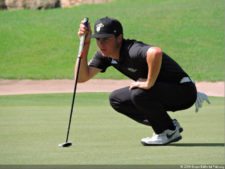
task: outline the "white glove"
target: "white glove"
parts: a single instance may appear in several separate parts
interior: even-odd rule
[[[195,112],[198,112],[199,108],[203,107],[202,106],[202,103],[205,101],[207,101],[208,104],[210,104],[210,102],[207,95],[205,93],[197,92],[197,98],[195,104],[195,109],[196,107]]]

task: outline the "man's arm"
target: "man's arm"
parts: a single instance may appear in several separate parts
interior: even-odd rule
[[[87,58],[87,54],[89,49],[90,44],[86,44],[85,42],[82,54],[82,56],[80,64],[80,68],[78,78],[78,82],[85,82],[89,80],[93,77],[102,70],[94,67],[90,67],[88,64]],[[78,72],[76,70],[78,67],[77,62],[75,66],[74,72]],[[76,74],[73,76],[76,77]]]
[[[97,73],[101,71],[100,69],[88,66],[88,63],[87,58],[90,45],[91,41],[91,28],[89,23],[87,28],[81,21],[81,23],[78,31],[78,35],[79,37],[85,35],[86,38],[85,38],[83,50],[81,56],[80,70],[79,70],[78,82],[83,82],[87,81],[97,74]],[[78,72],[78,71],[75,70],[78,68],[77,62],[75,66],[74,72]],[[76,73],[74,76],[76,77]]]
[[[130,89],[137,87],[140,88],[145,89],[149,89],[154,85],[157,78],[159,74],[161,68],[162,60],[162,56],[163,54],[161,49],[157,47],[152,47],[150,48],[149,48],[146,54],[147,55],[146,60],[148,67],[148,74],[147,79],[139,81],[133,82],[130,87]]]
[[[146,83],[147,81],[147,87],[148,89],[152,87],[154,85],[157,78],[159,74],[161,68],[162,60],[162,56],[163,54],[161,49],[157,47],[154,47],[150,48],[147,52],[147,58],[146,58],[148,66],[148,75]]]

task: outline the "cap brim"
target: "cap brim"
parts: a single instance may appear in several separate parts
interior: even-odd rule
[[[90,37],[95,38],[108,38],[113,36],[113,34],[94,34]]]

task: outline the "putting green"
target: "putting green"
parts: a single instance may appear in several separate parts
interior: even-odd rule
[[[214,97],[210,97],[211,105],[205,104],[198,114],[194,113],[194,107],[184,111],[180,112],[171,113],[171,116],[176,118],[181,124],[184,129],[182,134],[183,138],[180,142],[161,147],[145,147],[140,144],[140,138],[152,135],[152,130],[145,126],[139,124],[117,113],[108,105],[108,93],[78,93],[71,126],[70,139],[73,143],[73,146],[69,148],[59,148],[58,144],[65,141],[67,127],[71,102],[72,94],[23,95],[19,96],[0,96],[0,138],[1,142],[0,147],[0,164],[100,164],[201,164],[224,164],[224,98]]]

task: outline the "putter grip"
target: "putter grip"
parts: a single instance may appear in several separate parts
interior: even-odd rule
[[[88,29],[88,20],[90,20],[86,17],[85,17],[82,22],[83,22],[83,23]]]
[[[85,35],[84,35],[80,37],[80,42],[78,54],[78,58],[80,58],[82,54],[83,47],[84,45]],[[88,19],[89,18],[85,17],[82,22],[88,29]]]

